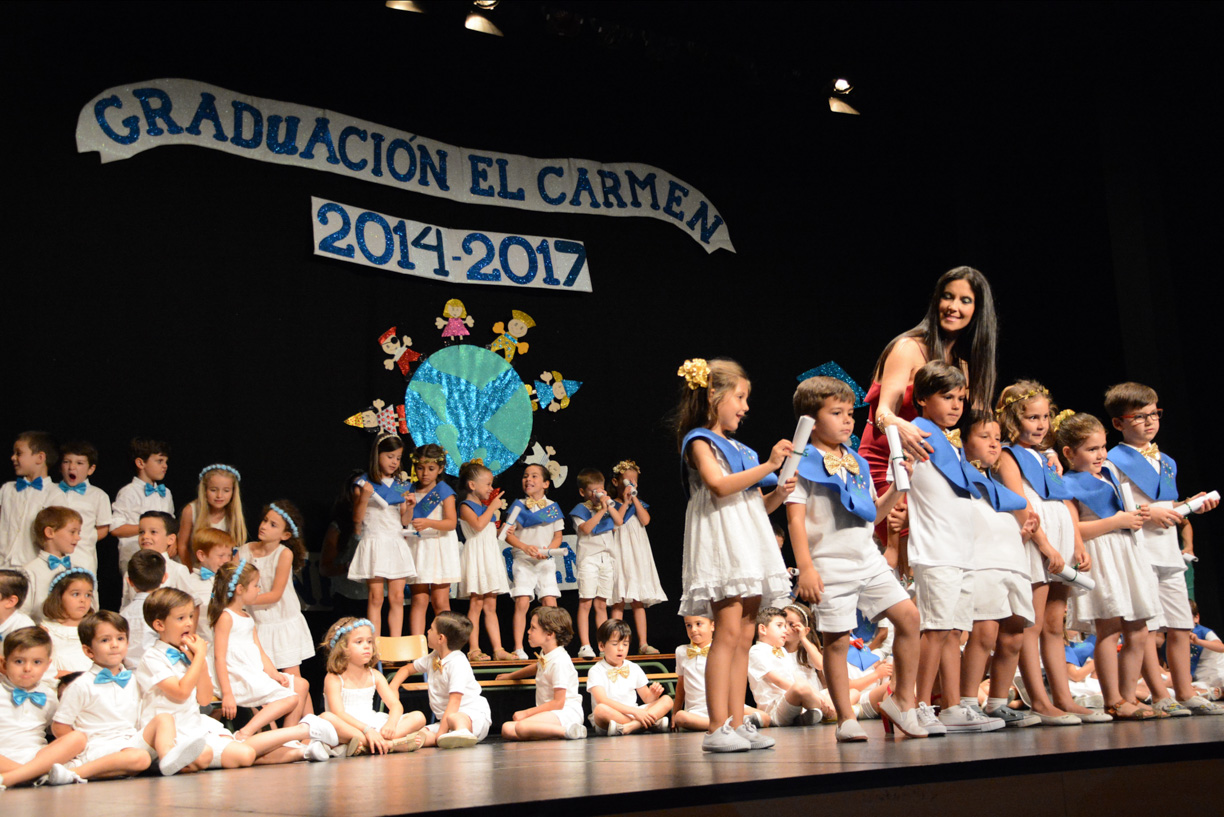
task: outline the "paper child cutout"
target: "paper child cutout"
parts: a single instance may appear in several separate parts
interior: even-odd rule
[[[548,411],[555,412],[568,407],[571,397],[581,386],[583,382],[571,380],[564,380],[558,371],[543,372],[534,385],[536,399],[533,403],[533,410],[545,407]]]
[[[562,465],[553,459],[556,453],[555,449],[551,446],[543,447],[537,442],[533,444],[531,453],[526,456],[524,460],[526,464],[542,465],[549,472],[551,487],[556,488],[563,484],[568,474],[568,466]]]
[[[375,400],[370,407],[347,418],[344,424],[374,432],[408,434],[408,429],[405,418],[405,410],[403,405],[392,406],[388,407],[383,400]]]
[[[383,362],[385,368],[392,371],[397,364],[403,376],[408,377],[411,364],[423,356],[409,348],[412,344],[411,338],[407,335],[396,337],[396,327],[393,326],[379,337],[379,342],[383,351],[392,356]]]
[[[534,320],[527,314],[519,310],[512,310],[512,318],[507,325],[502,322],[494,323],[493,330],[498,336],[488,347],[491,351],[502,353],[508,363],[512,361],[516,353],[524,354],[528,352],[529,344],[520,340],[528,330],[536,325]]]
[[[445,304],[443,310],[443,316],[436,319],[435,323],[437,328],[443,330],[442,335],[444,342],[449,343],[454,342],[458,339],[469,335],[468,328],[474,326],[474,318],[468,315],[466,308],[462,301],[458,299],[450,299]]]

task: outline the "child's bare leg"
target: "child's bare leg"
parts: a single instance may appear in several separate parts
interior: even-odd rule
[[[450,610],[450,583],[446,584],[438,584],[430,585],[430,598],[431,606],[435,614]]]
[[[916,691],[918,702],[931,704],[936,677],[939,675],[942,651],[951,631],[945,630],[923,630],[920,635],[919,644],[919,659],[916,683]]]
[[[1149,637],[1145,621],[1124,621],[1122,622],[1123,642],[1121,650],[1118,654],[1118,669],[1119,691],[1126,700],[1133,700],[1142,665],[1144,652]]]
[[[640,724],[632,718],[606,704],[600,703],[595,706],[592,713],[593,721],[598,728],[606,730],[611,721],[621,725],[624,734],[630,734],[640,728]]]
[[[992,620],[974,621],[968,641],[963,652],[959,687],[965,693],[976,690],[985,676],[986,668],[997,640],[1000,622]],[[958,701],[944,701],[947,706],[958,705]]]
[[[258,709],[253,715],[250,721],[234,733],[237,740],[244,740],[260,731],[264,727],[281,718],[288,718],[301,706],[300,698],[295,695],[272,702]],[[299,714],[297,720],[301,720]]]
[[[503,725],[512,727],[512,739],[525,741],[536,740],[565,739],[565,729],[557,718],[549,713],[542,713],[517,722],[508,722]],[[506,737],[505,728],[502,737]]]
[[[1146,639],[1141,670],[1141,677],[1146,684],[1151,696],[1153,703],[1160,701],[1169,696],[1169,691],[1163,679],[1163,670],[1160,664],[1158,653],[1158,646],[1154,637]]]
[[[949,631],[940,655],[940,678],[942,699],[944,708],[958,705],[960,696],[960,672],[961,660],[960,639],[962,630],[954,630]]]
[[[634,625],[638,640],[639,648],[649,644],[647,637],[647,627],[646,610],[644,606],[641,602],[631,602],[634,621]]]
[[[916,607],[912,601],[907,600],[898,603],[887,609],[884,614],[895,629],[893,648],[894,674],[892,681],[892,697],[902,712],[912,709],[916,704],[915,692],[918,672],[920,644],[919,636],[920,630],[919,614]]]
[[[426,630],[426,623],[427,613],[430,601],[429,584],[411,584],[410,589],[411,598],[410,613],[410,634],[415,635],[424,634]]]
[[[324,712],[319,716],[328,722],[336,729],[341,745],[346,744],[354,738],[359,737],[363,734],[362,730],[358,729],[333,713],[329,712]]]
[[[88,780],[131,776],[147,770],[153,761],[146,751],[134,748],[126,748],[118,752],[70,769],[77,775]]]
[[[739,638],[731,667],[729,696],[727,704],[732,728],[737,728],[742,725],[748,684],[749,651],[755,638],[756,625],[755,621],[761,602],[759,595],[742,599],[742,612],[739,633]]]
[[[593,601],[596,629],[597,629],[608,619],[607,604],[607,599],[596,597]]]
[[[743,603],[739,596],[712,604],[715,623],[715,629],[707,659],[705,674],[706,693],[710,731],[717,730],[730,718],[736,716],[730,703],[733,697],[732,680],[735,669],[738,647],[742,639],[741,631],[744,627]],[[741,693],[740,702],[744,699]]]
[[[489,637],[492,650],[494,654],[503,650],[499,619],[496,608],[497,604],[497,594],[491,594],[484,597],[483,602],[485,627]]]
[[[177,736],[177,731],[172,716],[164,713],[153,718],[146,726],[142,735],[145,741],[154,748],[158,756],[164,758],[173,749]]]
[[[590,646],[589,629],[590,629],[589,620],[590,613],[593,603],[593,599],[580,599],[577,611],[577,630],[580,646]]]
[[[48,772],[54,764],[65,764],[84,751],[86,740],[84,733],[73,731],[50,743],[42,749],[26,764],[19,764],[0,756],[0,783],[7,787],[11,787],[35,780]]]
[[[402,579],[396,579],[387,581],[388,603],[388,634],[393,637],[400,637],[403,633],[404,600],[406,580]]]
[[[678,710],[675,714],[674,721],[678,728],[688,731],[708,731],[711,722],[707,716],[696,715],[684,710]]]
[[[1070,690],[1066,664],[1064,638],[1066,607],[1070,587],[1061,583],[1050,583],[1043,626],[1041,633],[1041,653],[1045,667],[1045,671],[1054,705],[1064,711],[1076,714],[1090,714],[1092,711],[1074,703]]]
[[[540,599],[542,606],[557,607],[557,597],[553,596],[545,596]]]
[[[1190,631],[1170,628],[1166,634],[1166,655],[1175,694],[1179,700],[1184,701],[1198,694],[1193,686],[1190,668]]]
[[[839,723],[855,718],[849,694],[849,678],[847,659],[849,636],[848,632],[823,633],[822,637],[825,645],[824,659],[824,672],[829,692]]]
[[[483,610],[483,597],[474,594],[469,596],[469,606],[467,615],[472,625],[472,629],[469,644],[469,655],[479,652],[480,621]]]
[[[396,725],[396,729],[394,735],[394,739],[401,738],[425,728],[426,722],[425,716],[419,711],[410,711],[404,713]]]
[[[611,605],[609,612],[609,617],[619,620],[624,620],[624,613],[625,603],[622,601]]]
[[[312,700],[309,694],[309,683],[303,679],[301,674],[300,665],[297,665],[285,668],[278,668],[281,672],[294,677],[294,688],[302,702],[302,710],[298,717],[298,721],[302,715],[310,714],[314,714]]]
[[[531,596],[514,596],[515,609],[512,627],[515,650],[519,651],[523,650],[523,640],[526,629],[526,617],[530,606]]]
[[[1118,650],[1118,635],[1121,630],[1121,618],[1116,618],[1095,620],[1095,627],[1097,642],[1094,648],[1094,662],[1104,701],[1108,705],[1115,705],[1124,698],[1119,681]]]
[[[385,588],[383,579],[369,579],[367,583],[368,592],[367,603],[367,618],[372,624],[373,633],[375,637],[379,637]],[[400,613],[402,624],[402,607]]]
[[[1026,628],[1024,632],[1018,666],[1033,712],[1051,717],[1058,717],[1066,713],[1055,705],[1047,694],[1043,677],[1041,663],[1043,652],[1042,637],[1047,611],[1047,604],[1050,587],[1049,583],[1033,584],[1034,624]],[[1065,653],[1060,653],[1059,661],[1065,660]]]
[[[1012,616],[999,622],[995,651],[991,661],[990,679],[988,697],[1006,699],[1017,668],[1024,635],[1024,620],[1018,616]]]

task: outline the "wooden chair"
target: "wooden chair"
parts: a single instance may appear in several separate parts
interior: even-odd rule
[[[398,637],[380,636],[377,641],[379,655],[383,665],[384,671],[393,671],[427,654],[428,650],[425,635],[410,635]]]

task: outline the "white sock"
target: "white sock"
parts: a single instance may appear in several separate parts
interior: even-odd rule
[[[988,698],[985,710],[987,713],[991,713],[1000,708],[1006,706],[1008,702],[1006,698]]]
[[[959,705],[964,708],[970,708],[978,703],[976,697],[964,697],[964,696],[960,698]]]

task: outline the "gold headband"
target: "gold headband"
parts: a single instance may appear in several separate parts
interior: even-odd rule
[[[613,474],[619,476],[629,470],[637,471],[640,475],[642,469],[632,460],[627,460],[621,461],[614,466],[612,470]]]
[[[1063,421],[1076,414],[1076,412],[1067,408],[1055,416],[1051,422],[1051,430],[1057,432]]]
[[[994,412],[1001,415],[1005,409],[1014,403],[1021,402],[1037,396],[1044,396],[1048,397],[1049,393],[1048,389],[1044,387],[1039,387],[1028,391],[1021,395],[1005,398],[1001,406],[999,406]]]

